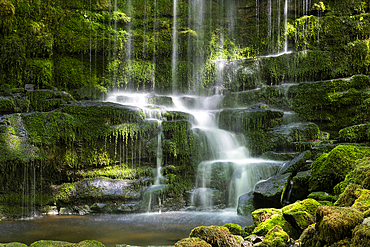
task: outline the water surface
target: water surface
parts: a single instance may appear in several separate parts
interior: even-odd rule
[[[121,215],[70,216],[46,216],[27,220],[5,221],[0,221],[0,242],[11,242],[15,241],[24,243],[28,245],[39,240],[55,240],[73,242],[78,242],[89,239],[100,241],[108,247],[114,246],[117,244],[125,244],[137,246],[141,246],[156,245],[160,246],[167,245],[172,245],[182,238],[188,237],[190,232],[194,227],[202,225],[223,225],[226,223],[237,223],[243,227],[252,224],[252,220],[250,217],[236,216],[235,209],[216,212],[179,212],[153,213]]]

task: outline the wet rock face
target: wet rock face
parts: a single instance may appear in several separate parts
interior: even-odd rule
[[[252,190],[251,192],[244,194],[239,197],[237,210],[237,214],[240,215],[248,216],[252,214],[252,213],[255,209],[254,204],[254,196]]]
[[[281,208],[282,204],[281,203],[281,196],[285,187],[287,186],[288,178],[292,175],[289,173],[286,174],[273,176],[266,180],[260,182],[256,184],[254,192],[253,191],[255,205],[257,208],[270,207]]]

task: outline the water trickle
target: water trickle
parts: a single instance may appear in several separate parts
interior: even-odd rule
[[[285,26],[284,37],[285,41],[284,46],[284,52],[287,53],[288,51],[288,24],[287,20],[288,18],[288,0],[285,0],[284,11],[284,28]]]
[[[176,77],[177,69],[177,59],[178,53],[177,55],[178,49],[178,40],[177,21],[177,1],[179,0],[174,0],[173,5],[173,13],[172,40],[172,92],[175,94],[177,90],[177,75]]]

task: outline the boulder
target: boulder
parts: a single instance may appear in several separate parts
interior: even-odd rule
[[[297,175],[292,178],[292,180],[290,196],[288,199],[289,202],[294,202],[298,200],[301,200],[307,197],[309,193],[309,180],[313,171],[309,170],[307,171],[298,172]]]
[[[281,203],[282,194],[284,190],[289,182],[290,173],[285,174],[280,174],[269,178],[269,179],[259,182],[255,185],[255,189],[253,193],[255,197],[254,201],[256,209],[257,208],[272,207],[277,208],[281,208],[282,204]]]
[[[353,168],[356,160],[361,159],[365,157],[370,156],[370,147],[361,147],[349,145],[339,145],[332,150],[328,153],[323,154],[313,162],[311,166],[312,174],[309,185],[311,191],[324,191],[330,193],[332,192],[335,185],[344,180],[346,176]]]
[[[322,246],[319,244],[318,246],[317,243],[319,243],[318,235],[315,226],[315,224],[314,224],[312,225],[311,225],[304,230],[299,239],[300,244],[301,242],[301,247],[307,247]]]
[[[282,208],[282,212],[285,219],[296,229],[301,233],[302,233],[302,231],[315,222],[315,212],[318,206],[320,206],[320,203],[313,199],[307,199],[305,200],[296,202],[296,203],[286,206]]]
[[[97,241],[93,240],[88,240],[82,241],[78,243],[72,243],[61,241],[42,240],[41,240],[31,244],[30,247],[48,247],[52,246],[65,247],[104,247],[106,246]]]
[[[317,201],[327,201],[332,202],[334,203],[337,199],[338,201],[338,196],[333,196],[325,192],[314,192],[310,193],[307,197],[308,198],[315,199]]]
[[[205,241],[199,238],[184,238],[175,243],[174,247],[211,247],[211,245]]]
[[[277,226],[281,227],[287,234],[293,238],[298,238],[299,234],[297,230],[293,228],[293,226],[287,221],[285,219],[282,214],[275,214],[261,223],[253,230],[252,234],[260,236],[266,236],[269,232],[272,229]]]
[[[282,210],[281,209],[269,208],[261,208],[263,209],[258,209],[252,212],[252,218],[255,226],[257,226],[261,223],[268,219],[269,219],[274,215],[282,214]]]
[[[26,247],[28,246],[22,243],[15,242],[11,242],[9,243],[0,243],[0,246],[11,247]]]
[[[239,215],[246,216],[250,216],[255,209],[254,205],[253,204],[254,198],[253,191],[252,191],[250,192],[249,192],[240,196],[238,200],[237,213]]]
[[[302,171],[307,170],[306,164],[306,160],[310,159],[311,155],[311,153],[309,150],[303,152],[292,160],[288,162],[284,163],[284,165],[280,167],[279,173],[283,174],[287,173],[291,173],[295,174],[298,172]]]
[[[369,246],[370,240],[370,226],[361,224],[359,224],[352,230],[352,234],[351,245],[349,246],[358,247],[362,247]]]
[[[235,247],[239,246],[236,240],[226,227],[212,226],[201,226],[194,228],[191,232],[189,238],[199,238],[205,241],[214,247]]]
[[[318,239],[329,244],[333,244],[347,237],[351,237],[351,232],[357,225],[362,223],[364,218],[362,213],[354,209],[346,207],[324,206],[319,206],[316,211],[316,225],[315,227],[318,235]]]
[[[234,235],[241,235],[242,229],[240,225],[232,223],[227,223],[222,226],[228,228],[228,229],[230,232],[231,233]]]
[[[275,226],[267,233],[263,241],[260,243],[253,246],[266,247],[272,247],[276,246],[277,247],[281,247],[288,246],[288,243],[290,239],[289,235],[279,226]]]

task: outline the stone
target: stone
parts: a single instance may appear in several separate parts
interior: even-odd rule
[[[310,170],[306,171],[298,172],[297,175],[292,178],[292,180],[290,196],[288,199],[289,202],[296,202],[294,201],[305,199],[309,194],[309,180],[311,177],[312,172],[313,171]]]
[[[290,239],[289,235],[279,226],[275,226],[267,233],[264,239],[260,245],[257,246],[259,246],[274,247],[272,246],[281,247],[288,246],[288,243]]]
[[[315,221],[315,212],[318,206],[320,206],[320,203],[313,199],[304,199],[306,200],[296,202],[296,203],[286,206],[282,208],[282,212],[285,219],[296,229],[301,233],[305,229],[310,225],[311,225],[316,222]]]
[[[241,245],[238,245],[236,240],[226,227],[212,226],[201,226],[194,228],[191,232],[189,238],[199,238],[205,241],[214,247],[237,247]]]
[[[347,237],[351,237],[351,231],[359,224],[363,223],[363,214],[360,212],[354,209],[346,207],[324,206],[319,206],[316,211],[316,225],[315,227],[318,235],[318,239],[327,243],[332,244],[346,238]]]
[[[27,91],[34,91],[35,85],[33,84],[25,84],[25,86],[24,90]]]
[[[306,169],[305,164],[306,166],[306,160],[310,159],[311,155],[311,152],[308,150],[303,152],[292,160],[288,162],[284,163],[284,165],[280,167],[279,173],[283,174],[287,173],[291,173],[295,174],[298,172]]]
[[[269,178],[269,179],[258,182],[255,186],[255,189],[253,193],[255,197],[254,202],[256,208],[273,207],[277,208],[281,208],[282,204],[281,200],[284,189],[287,185],[289,181],[290,173],[280,174]]]
[[[11,242],[9,243],[0,243],[0,246],[5,247],[26,247],[28,246],[22,243],[15,242]]]
[[[282,228],[288,235],[294,238],[298,238],[299,236],[299,232],[287,221],[285,219],[282,214],[276,214],[274,215],[262,222],[253,230],[252,234],[260,236],[266,236],[269,232],[271,230],[275,227],[278,226]]]
[[[370,240],[370,227],[369,225],[359,224],[352,230],[352,233],[351,246],[355,247],[364,247],[369,246]]]
[[[175,243],[174,247],[211,247],[211,245],[205,241],[199,238],[184,238]]]
[[[250,216],[255,209],[254,205],[253,204],[254,198],[253,191],[251,191],[240,196],[238,200],[237,213],[239,215],[246,216]]]
[[[301,243],[301,247],[310,247],[321,246],[320,244],[318,245],[315,244],[319,243],[318,235],[315,226],[315,224],[314,224],[312,225],[311,225],[304,230],[299,239],[300,243]]]

